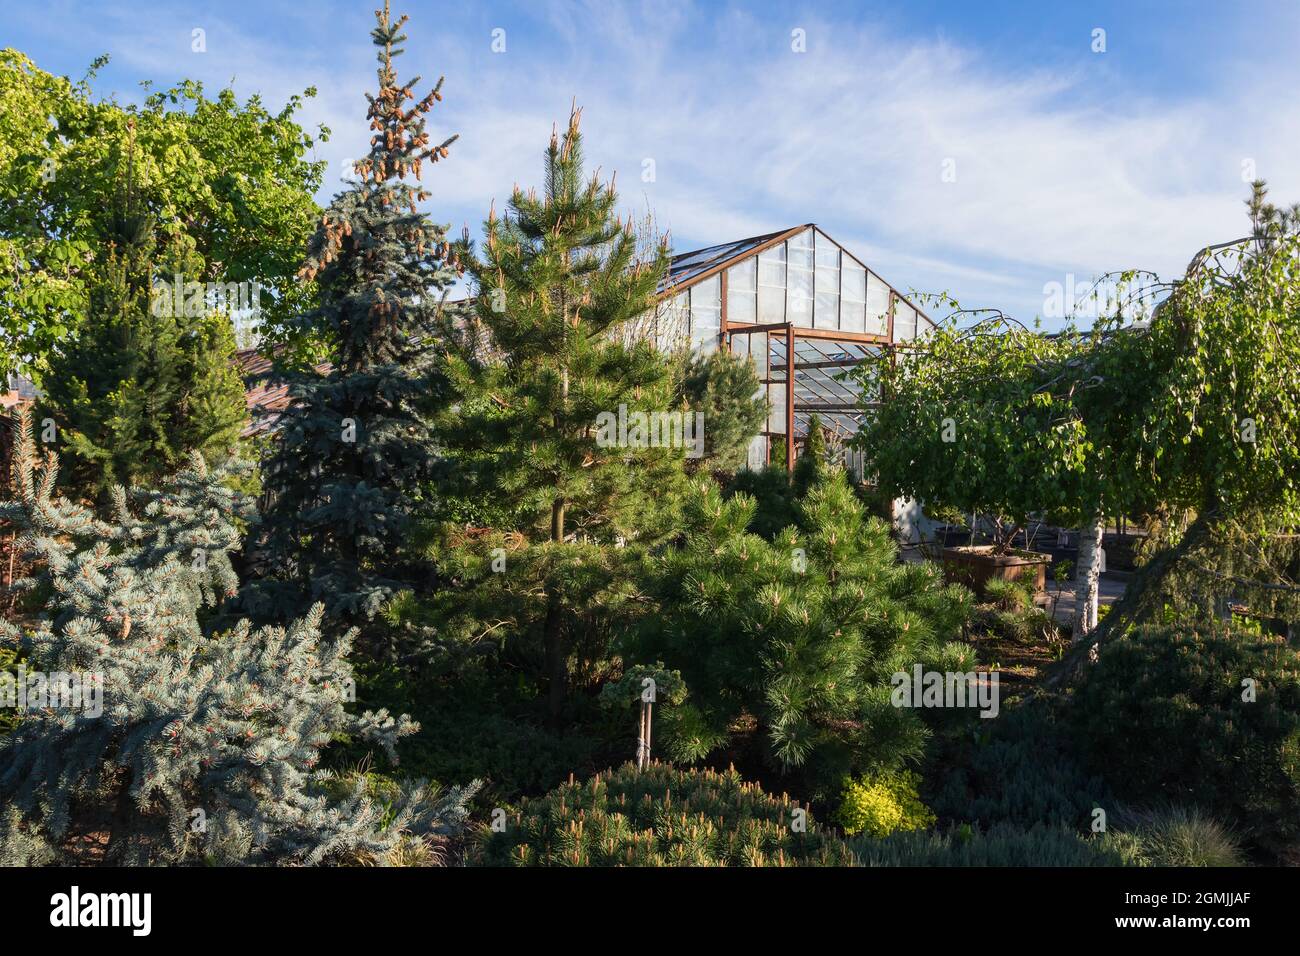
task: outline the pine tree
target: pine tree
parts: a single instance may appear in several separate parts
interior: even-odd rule
[[[563,137],[553,133],[545,161],[543,194],[515,189],[505,216],[487,218],[482,258],[471,262],[482,351],[459,355],[448,364],[458,401],[442,432],[474,495],[511,503],[508,526],[459,530],[452,536],[447,568],[461,586],[445,599],[454,614],[443,632],[473,640],[490,633],[515,649],[532,675],[545,677],[551,721],[558,723],[566,701],[574,642],[604,628],[633,588],[626,569],[638,550],[672,532],[671,514],[689,448],[650,445],[648,415],[674,410],[674,382],[668,362],[650,343],[619,334],[654,303],[657,286],[667,267],[667,248],[661,245],[650,260],[637,256],[633,224],[616,218],[614,185],[584,178],[579,118],[575,109]],[[619,416],[629,425],[620,436]]]
[[[284,586],[263,589],[261,610],[283,617],[301,607],[304,593],[325,603],[330,613],[359,621],[371,618],[404,583],[398,569],[411,518],[412,501],[438,461],[429,418],[441,395],[437,372],[440,343],[453,332],[445,293],[460,275],[457,255],[444,230],[416,208],[431,195],[418,183],[425,165],[445,158],[456,135],[432,146],[425,118],[441,97],[442,78],[418,101],[413,90],[420,78],[400,83],[392,62],[402,52],[404,16],[392,23],[387,1],[371,37],[379,49],[378,94],[368,95],[372,149],[355,167],[359,181],[332,201],[312,239],[301,277],[317,283],[319,307],[299,318],[301,328],[330,342],[332,367],[327,374],[282,370],[294,407],[282,418],[278,446],[264,476],[271,503],[255,555]]]
[[[765,393],[751,359],[720,350],[712,353],[691,356],[687,361],[682,377],[681,389],[686,407],[703,411],[707,425],[704,458],[691,463],[695,470],[706,468],[715,473],[734,473],[746,466],[750,441],[762,430],[767,414]]]
[[[59,687],[56,675],[73,675],[82,697],[51,697],[29,712],[0,748],[0,799],[22,816],[0,827],[4,853],[33,857],[39,842],[61,857],[76,836],[108,833],[108,860],[133,864],[206,859],[227,863],[321,863],[347,853],[384,854],[408,830],[415,833],[453,825],[463,818],[468,791],[456,791],[440,802],[417,784],[387,809],[367,797],[361,784],[348,788],[318,768],[322,749],[338,734],[353,734],[382,746],[393,759],[396,740],[419,729],[404,716],[394,719],[384,711],[351,715],[344,708],[353,681],[347,658],[352,634],[333,642],[322,639],[320,605],[289,626],[254,630],[243,620],[227,633],[207,635],[199,613],[237,587],[229,556],[240,544],[235,524],[249,513],[246,499],[229,488],[226,469],[208,469],[200,455],[159,491],[114,491],[112,520],[102,521],[84,506],[53,495],[58,465],[53,452],[39,462],[27,419],[23,420],[14,473],[17,500],[0,505],[0,516],[23,529],[22,548],[41,570],[26,586],[49,596],[44,616],[30,632],[0,621],[0,638],[24,649],[27,668]]]
[[[1280,237],[1300,231],[1300,203],[1294,203],[1289,207],[1280,207],[1268,200],[1268,190],[1266,180],[1256,180],[1251,183],[1251,196],[1245,201],[1252,229],[1252,236],[1256,241],[1257,249],[1263,249],[1274,243]]]
[[[655,725],[662,746],[676,759],[698,760],[728,744],[744,747],[748,739],[736,729],[756,722],[752,743],[765,763],[781,771],[803,773],[811,793],[829,796],[848,773],[893,769],[920,756],[927,729],[914,711],[891,706],[890,676],[919,664],[941,670],[968,671],[974,659],[968,646],[952,643],[967,615],[969,596],[962,588],[944,586],[934,566],[900,563],[887,523],[867,515],[839,469],[828,469],[799,504],[800,527],[788,527],[770,542],[746,530],[753,518],[754,500],[741,493],[725,500],[711,483],[703,483],[689,505],[684,543],[658,557],[648,590],[655,608],[622,649],[626,665],[655,663],[681,673],[690,696],[682,707],[664,708]]]
[[[218,461],[234,452],[247,417],[243,386],[235,369],[233,329],[228,316],[205,305],[197,314],[171,308],[171,296],[154,298],[153,278],[159,258],[178,263],[169,273],[186,274],[183,254],[157,247],[155,222],[140,198],[134,159],[133,130],[129,129],[118,206],[112,218],[105,259],[91,290],[89,312],[75,336],[49,357],[42,408],[54,421],[56,438],[67,461],[66,487],[81,493],[104,497],[115,484],[152,483],[181,466],[191,451],[199,451],[210,461]]]
[[[810,417],[807,430],[807,436],[803,452],[796,461],[791,480],[795,496],[801,498],[815,485],[820,477],[826,472],[829,462],[828,444],[825,432],[818,416],[814,414]]]

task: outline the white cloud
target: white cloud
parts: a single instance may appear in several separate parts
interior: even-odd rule
[[[1199,246],[1243,233],[1241,160],[1252,157],[1279,199],[1300,196],[1300,176],[1294,166],[1300,123],[1293,110],[1295,66],[1258,64],[1196,96],[1116,95],[1122,89],[1103,58],[1029,69],[942,40],[907,38],[871,22],[765,17],[684,6],[667,15],[656,5],[593,3],[545,5],[534,11],[543,28],[510,25],[508,53],[491,55],[487,27],[447,31],[430,11],[413,16],[403,69],[448,76],[445,103],[434,115],[435,129],[461,132],[451,158],[429,177],[435,217],[477,229],[490,201],[504,204],[514,183],[536,184],[551,124],[564,120],[573,97],[583,106],[589,161],[618,174],[628,206],[651,204],[680,247],[724,241],[812,220],[857,251],[898,287],[953,291],[966,305],[999,306],[1028,317],[1038,309],[1047,282],[1133,266],[1176,273]],[[271,105],[313,83],[321,92],[303,114],[335,130],[321,154],[335,163],[324,199],[338,188],[337,163],[364,150],[363,91],[374,83],[366,18],[350,12],[328,35],[330,49],[263,35],[214,19],[206,59],[169,40],[185,18],[161,18],[145,37],[136,23],[114,44],[147,76],[208,74],[216,83],[236,75],[238,89],[262,89]],[[807,30],[808,53],[790,52],[791,27]],[[657,181],[641,183],[642,160],[655,159]],[[947,159],[955,162],[956,182],[940,179]]]

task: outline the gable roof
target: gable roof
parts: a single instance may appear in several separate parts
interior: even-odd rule
[[[660,292],[677,291],[713,274],[754,252],[759,251],[798,232],[807,227],[799,226],[790,229],[720,244],[674,255],[671,260],[668,272],[660,284]]]
[[[273,358],[255,348],[239,349],[235,355],[235,360],[246,390],[245,395],[249,419],[242,433],[242,437],[250,437],[273,431],[278,420],[291,405],[287,383],[272,378]],[[333,366],[326,361],[315,366],[316,370],[322,374],[327,374]]]
[[[815,229],[828,239],[859,266],[876,276],[895,295],[918,313],[918,317],[934,325],[934,321],[907,296],[898,291],[875,270],[868,266],[843,245],[814,223],[804,223],[779,231],[684,252],[673,256],[667,273],[658,290],[661,296],[678,293],[746,258],[789,239],[808,229]]]

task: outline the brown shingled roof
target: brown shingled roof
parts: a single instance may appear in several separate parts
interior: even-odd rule
[[[246,403],[250,419],[243,432],[243,437],[252,437],[273,431],[280,416],[288,409],[290,402],[287,384],[272,380],[273,358],[254,348],[237,350],[236,361],[246,389]],[[314,366],[319,373],[326,374],[332,369],[331,363],[324,362]]]

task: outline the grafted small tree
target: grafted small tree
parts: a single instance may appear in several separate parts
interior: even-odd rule
[[[240,546],[235,520],[247,514],[247,501],[226,486],[227,473],[207,468],[200,457],[161,490],[136,494],[133,508],[119,487],[111,521],[54,494],[58,462],[51,452],[40,462],[25,419],[13,473],[17,499],[0,505],[0,518],[21,527],[23,551],[38,571],[24,586],[49,596],[41,619],[28,630],[0,621],[0,639],[23,648],[28,669],[54,683],[54,675],[73,675],[81,695],[51,698],[48,706],[28,711],[0,748],[0,796],[14,812],[0,830],[0,855],[32,857],[36,845],[62,859],[77,859],[69,838],[107,833],[110,862],[157,863],[208,860],[225,863],[321,863],[347,853],[383,854],[403,836],[459,824],[469,791],[454,791],[441,801],[417,783],[389,808],[368,798],[361,783],[346,787],[318,768],[322,749],[336,736],[350,733],[379,745],[393,757],[396,740],[419,729],[407,717],[392,718],[385,711],[350,714],[346,708],[353,680],[347,657],[352,638],[322,639],[320,605],[286,628],[254,629],[244,620],[225,633],[205,634],[199,614],[237,586],[228,555]]]
[[[281,617],[296,612],[312,599],[324,601],[330,613],[365,622],[407,582],[402,571],[414,500],[437,460],[430,419],[446,394],[437,372],[440,351],[453,329],[446,293],[460,274],[460,264],[444,230],[416,207],[431,195],[419,182],[426,166],[446,157],[454,136],[435,144],[426,128],[427,115],[441,98],[441,79],[420,99],[413,90],[421,78],[400,82],[393,64],[404,41],[405,16],[392,22],[387,1],[371,36],[379,50],[378,93],[367,96],[371,138],[370,155],[356,163],[357,184],[337,197],[324,213],[299,276],[318,285],[319,307],[297,320],[307,337],[321,336],[333,347],[329,373],[286,371],[292,408],[281,418],[277,449],[266,471],[271,503],[254,555],[284,587],[260,589],[257,609]]]

